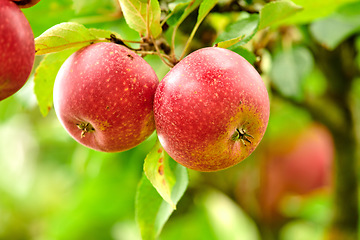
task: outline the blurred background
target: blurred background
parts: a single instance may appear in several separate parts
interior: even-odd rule
[[[190,240],[315,240],[324,238],[338,203],[335,196],[338,191],[334,180],[336,165],[333,160],[339,157],[339,142],[352,145],[336,132],[341,128],[346,136],[359,137],[358,124],[360,116],[360,83],[358,71],[360,65],[359,50],[360,8],[359,4],[344,9],[348,1],[340,1],[331,8],[309,20],[302,20],[293,25],[283,26],[264,32],[259,32],[247,46],[253,54],[244,56],[253,61],[268,86],[271,102],[271,116],[265,137],[254,153],[243,162],[229,169],[213,173],[202,173],[189,170],[189,186],[160,235],[161,240],[185,239]],[[0,102],[0,239],[9,240],[89,239],[114,240],[140,240],[140,234],[135,221],[135,194],[138,183],[141,178],[143,161],[157,139],[155,134],[135,148],[125,152],[108,154],[90,150],[75,142],[60,125],[53,110],[44,118],[40,112],[34,92],[33,73],[26,85],[16,94]],[[77,0],[43,0],[32,8],[23,10],[32,27],[35,37],[56,24],[68,21],[76,21],[88,27],[107,29],[117,32],[125,39],[138,39],[138,34],[127,26],[119,13],[119,7],[115,1]],[[226,7],[242,6],[249,12],[254,11],[267,1],[220,1],[201,26],[192,45],[192,49],[212,45],[219,35],[232,20],[245,18],[232,10],[225,12]],[[352,63],[343,63],[342,72],[349,68],[357,70],[349,77],[351,84],[337,75],[336,86],[326,72],[332,65],[324,60],[341,55]],[[330,21],[333,31],[345,28],[340,23],[354,26],[339,39],[329,36],[331,47],[323,48],[321,40],[328,32],[315,36],[319,29],[327,28]],[[151,64],[161,80],[169,69],[157,57],[147,56],[146,60]],[[184,23],[180,29],[176,45],[181,49],[189,33],[188,24]],[[343,106],[349,107],[350,117],[343,118]],[[346,96],[339,98],[341,86],[346,86]],[[354,158],[350,170],[357,171],[357,165]],[[34,70],[43,57],[37,55]],[[185,21],[195,21],[196,14]]]

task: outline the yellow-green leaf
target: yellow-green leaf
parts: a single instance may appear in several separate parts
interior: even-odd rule
[[[238,43],[243,39],[244,39],[245,35],[244,35],[231,39],[217,43],[216,46],[222,48],[228,48]]]
[[[129,26],[130,27],[138,32],[142,35],[146,35],[151,34],[155,38],[161,34],[162,30],[160,23],[161,11],[160,6],[158,0],[150,0],[146,1],[142,0],[118,0],[120,4],[122,10],[126,21]]]
[[[70,48],[79,47],[83,47],[91,44],[98,41],[108,41],[102,37],[107,36],[109,39],[111,32],[100,30],[94,30],[89,31],[86,27],[78,23],[70,22],[65,22],[56,25],[45,31],[45,32],[35,39],[35,47],[36,55],[40,55],[49,53],[58,52]],[[101,34],[97,37],[96,33]]]
[[[40,110],[43,116],[46,116],[52,107],[53,105],[53,87],[56,76],[60,68],[63,63],[72,53],[79,48],[73,48],[75,49],[70,49],[63,51],[46,55],[42,60],[36,70],[34,78],[34,92],[36,96]]]
[[[158,140],[155,145],[151,151],[150,151],[145,159],[144,164],[144,172],[147,177],[152,184],[164,200],[170,204],[174,209],[177,209],[171,198],[171,191],[175,183],[175,178],[173,173],[169,165],[169,157],[164,150]]]
[[[159,142],[157,142],[146,158],[144,165],[144,173],[137,189],[135,205],[136,220],[140,229],[142,240],[155,240],[159,235],[163,227],[170,216],[175,209],[174,208],[184,193],[188,185],[188,176],[187,169],[170,158],[161,146]],[[169,204],[169,198],[172,205]],[[168,183],[163,183],[164,181]]]

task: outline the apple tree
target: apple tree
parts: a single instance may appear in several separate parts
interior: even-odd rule
[[[308,239],[347,240],[358,239],[358,164],[360,141],[360,3],[354,0],[327,1],[291,0],[96,0],[26,1],[0,0],[0,40],[2,53],[0,57],[0,131],[3,135],[0,144],[0,239],[233,239]],[[5,84],[12,84],[15,90],[8,91]],[[18,22],[10,11],[21,17]]]

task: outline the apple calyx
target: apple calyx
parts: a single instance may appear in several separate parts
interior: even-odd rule
[[[255,139],[254,138],[254,137],[247,133],[246,132],[245,130],[241,128],[241,129],[236,128],[236,129],[234,133],[231,138],[234,141],[240,140],[246,147],[246,142],[250,143],[250,144],[252,143],[249,138]]]
[[[79,129],[82,130],[81,134],[81,138],[85,137],[85,134],[89,132],[93,132],[95,131],[94,127],[89,123],[87,122],[83,122],[79,124],[76,124]]]

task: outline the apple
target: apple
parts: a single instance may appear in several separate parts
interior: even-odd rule
[[[305,131],[298,136],[291,151],[274,155],[269,151],[269,154],[273,155],[275,159],[269,162],[269,164],[276,165],[277,168],[281,168],[281,172],[284,174],[284,179],[287,183],[287,188],[289,192],[293,192],[297,194],[307,194],[321,187],[328,186],[331,181],[331,171],[334,154],[334,146],[331,133],[323,126],[318,124],[313,124]]]
[[[196,51],[190,54],[171,69],[161,82],[156,90],[154,104],[155,123],[159,140],[167,153],[176,161],[186,167],[194,170],[207,172],[225,169],[237,164],[251,154],[259,143],[265,132],[269,117],[269,97],[265,86],[259,74],[252,65],[239,55],[229,50],[216,47],[208,47]]]
[[[28,8],[33,6],[39,2],[41,1],[39,0],[12,0],[21,8]]]
[[[296,197],[305,198],[311,195],[324,192],[322,191],[331,187],[331,183],[332,165],[334,157],[334,145],[332,136],[328,129],[318,123],[314,123],[298,133],[294,134],[288,133],[287,142],[283,145],[284,137],[263,141],[262,152],[257,154],[258,164],[253,166],[241,175],[236,193],[237,199],[242,208],[260,222],[266,224],[273,226],[278,226],[287,221],[287,217],[283,213],[283,205],[292,197]]]
[[[88,147],[102,152],[118,152],[127,150],[134,147],[143,141],[154,131],[155,127],[153,112],[153,102],[155,91],[159,81],[154,71],[146,61],[132,51],[125,47],[114,43],[104,42],[87,46],[72,54],[64,63],[57,74],[54,86],[54,106],[57,116],[64,127],[75,140]]]
[[[1,50],[0,57],[0,101],[16,93],[26,82],[31,72],[33,66],[35,55],[35,46],[33,33],[29,23],[23,13],[15,3],[9,0],[0,0],[0,46]]]

